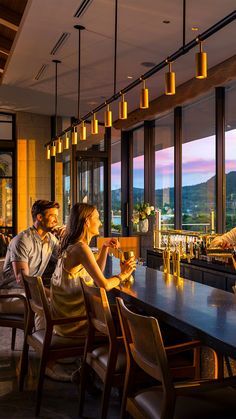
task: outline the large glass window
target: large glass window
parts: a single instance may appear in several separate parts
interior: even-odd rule
[[[121,141],[117,141],[111,145],[111,163],[112,161],[111,168],[111,199],[112,203],[111,205],[112,209],[111,222],[111,231],[121,233]]]
[[[203,232],[212,230],[211,220],[216,218],[211,216],[213,210],[215,213],[215,180],[216,176],[215,155],[215,113],[214,96],[200,99],[200,101],[183,108],[183,134],[182,157],[182,225],[183,229]]]
[[[162,218],[162,225],[164,229],[174,228],[174,120],[173,113],[172,113],[157,120],[155,124],[155,207],[161,210]]]
[[[12,141],[13,139],[13,119],[12,115],[8,114],[0,113],[0,138],[1,140],[5,140]]]
[[[226,107],[225,130],[225,161],[226,183],[226,230],[230,230],[232,228],[236,226],[236,111],[235,107],[236,95],[236,87],[235,83],[226,89]]]
[[[13,230],[13,194],[12,171],[12,152],[0,152],[0,257],[5,256],[7,246],[12,236]]]
[[[133,135],[133,208],[136,204],[144,201],[144,128],[134,130]]]
[[[133,134],[133,211],[135,211],[135,206],[139,203],[144,202],[144,129],[143,127],[134,131]],[[133,230],[135,233],[138,229],[138,224],[133,224]]]

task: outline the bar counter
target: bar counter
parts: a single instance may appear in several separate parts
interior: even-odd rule
[[[236,295],[228,292],[186,279],[174,277],[169,274],[165,274],[155,269],[137,265],[133,284],[128,284],[126,288],[116,289],[112,291],[115,296],[121,296],[125,301],[129,302],[142,309],[147,313],[186,333],[193,338],[200,339],[202,342],[220,352],[236,359]],[[113,258],[110,267],[114,275],[120,271],[117,261]]]

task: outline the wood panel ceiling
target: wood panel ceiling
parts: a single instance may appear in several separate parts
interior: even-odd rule
[[[15,37],[19,28],[20,23],[28,0],[0,0],[0,81],[1,83],[2,76],[9,56],[12,48]]]

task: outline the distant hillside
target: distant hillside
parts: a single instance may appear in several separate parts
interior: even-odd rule
[[[216,177],[214,176],[206,182],[200,183],[196,185],[188,186],[184,186],[182,189],[182,200],[183,212],[190,211],[195,211],[200,205],[201,211],[209,211],[209,206],[213,205],[215,198],[215,189]],[[155,191],[156,198],[156,202],[166,202],[167,205],[172,208],[174,207],[174,189],[173,187],[169,189],[159,189]],[[236,171],[232,171],[226,175],[226,194],[227,192],[226,200],[231,201],[229,200],[235,199],[236,202]],[[118,190],[112,190],[112,207],[115,209],[119,209],[120,207],[121,192],[119,188]],[[144,189],[140,188],[134,188],[133,190],[134,202],[139,202],[143,200]],[[168,200],[162,198],[166,196]]]

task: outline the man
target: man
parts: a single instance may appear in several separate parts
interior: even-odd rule
[[[52,234],[52,230],[58,225],[58,213],[59,205],[56,201],[41,200],[37,200],[33,205],[31,210],[33,222],[33,226],[23,231],[13,238],[9,244],[8,247],[2,274],[0,281],[0,288],[6,288],[11,289],[22,288],[21,275],[22,270],[26,275],[33,276],[42,276],[51,262],[56,264],[59,243],[57,238]],[[22,301],[13,300],[0,305],[0,311],[7,312],[22,313],[23,306]]]
[[[210,247],[217,247],[228,248],[236,246],[236,227],[235,227],[228,232],[222,235],[215,238],[211,243]]]

